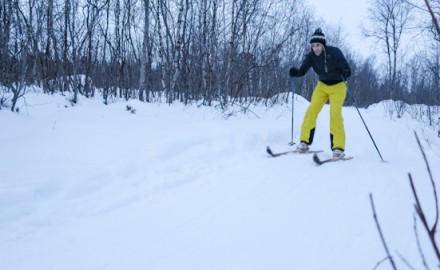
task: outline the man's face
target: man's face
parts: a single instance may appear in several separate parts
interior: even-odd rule
[[[312,43],[311,45],[312,49],[316,56],[322,55],[321,54],[323,50],[323,45],[320,43]]]

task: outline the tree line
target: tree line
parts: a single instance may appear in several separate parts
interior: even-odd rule
[[[38,85],[47,93],[72,92],[72,104],[77,102],[78,94],[92,98],[98,91],[106,105],[113,96],[149,102],[166,101],[197,102],[208,106],[215,102],[223,107],[235,103],[246,104],[257,102],[272,104],[284,98],[279,93],[289,92],[290,82],[288,75],[289,67],[300,63],[305,53],[310,50],[309,39],[316,26],[323,28],[329,44],[341,47],[355,74],[348,81],[358,106],[366,106],[386,99],[399,100],[412,104],[440,105],[440,35],[434,31],[434,23],[422,2],[395,0],[375,0],[371,2],[367,26],[363,30],[365,37],[376,41],[379,50],[365,59],[359,56],[344,40],[342,26],[332,26],[317,18],[304,0],[130,0],[0,0],[0,104],[5,101],[5,93],[12,93],[12,111],[17,100],[26,93],[29,85]],[[295,92],[309,99],[315,85],[315,75],[311,72],[295,83]],[[415,37],[425,45],[420,49],[413,48],[410,59],[403,45],[403,37],[416,29],[418,33]],[[434,16],[440,16],[440,0],[430,0]]]

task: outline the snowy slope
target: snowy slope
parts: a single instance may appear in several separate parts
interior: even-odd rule
[[[434,221],[434,202],[426,167],[413,133],[416,128],[423,143],[435,178],[440,182],[440,140],[436,135],[436,131],[406,117],[396,120],[387,117],[383,105],[379,104],[361,111],[387,164],[381,161],[355,109],[349,106],[343,110],[347,135],[347,154],[356,157],[351,161],[315,166],[310,155],[292,155],[275,158],[268,157],[264,150],[268,144],[275,151],[289,150],[291,106],[287,104],[273,107],[251,107],[252,113],[235,115],[226,119],[218,109],[177,104],[147,104],[135,101],[119,102],[104,107],[100,99],[80,99],[79,106],[71,107],[65,97],[29,93],[19,115],[0,110],[1,131],[0,136],[0,261],[1,269],[134,269],[211,269],[296,269],[372,269],[386,256],[372,215],[369,194],[373,194],[380,222],[392,255],[399,267],[406,268],[403,257],[416,269],[423,267],[414,235],[414,203],[407,174],[412,173],[430,222]],[[330,156],[327,104],[319,117],[314,148],[326,150],[322,156]],[[295,140],[299,130],[308,102],[298,96],[295,101]],[[420,230],[419,235],[428,263],[434,268],[436,260],[424,231]],[[389,262],[384,261],[376,269],[391,269]],[[131,115],[126,109],[127,104],[136,109],[136,113]]]

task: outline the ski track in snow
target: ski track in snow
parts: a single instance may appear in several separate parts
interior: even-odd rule
[[[0,118],[9,128],[0,138],[2,142],[0,196],[0,264],[7,269],[305,269],[372,269],[385,255],[374,223],[368,195],[373,194],[380,221],[394,256],[400,254],[416,265],[420,265],[420,258],[414,241],[413,222],[413,201],[407,174],[412,173],[424,203],[425,211],[432,213],[434,203],[426,170],[411,128],[419,125],[410,121],[386,119],[380,107],[361,111],[387,163],[382,163],[355,109],[343,108],[347,135],[347,154],[355,156],[354,160],[316,166],[312,161],[312,155],[288,155],[276,158],[269,157],[264,150],[268,144],[275,152],[289,150],[290,130],[290,107],[286,105],[270,108],[252,108],[259,116],[239,114],[226,120],[217,109],[180,105],[147,104],[134,101],[128,103],[136,109],[136,115],[124,110],[127,103],[121,102],[105,106],[95,100],[83,100],[78,107],[69,107],[64,97],[35,95],[30,100],[41,105],[28,107],[28,115],[0,111]],[[313,149],[324,149],[322,156],[330,156],[328,129],[328,109],[327,104],[320,115]],[[306,100],[297,97],[294,128],[296,141],[307,104]],[[428,155],[435,178],[440,178],[438,153],[428,150]],[[439,144],[434,131],[423,130],[424,139],[428,138],[435,149]],[[426,257],[433,263],[433,254],[427,252]],[[422,239],[423,244],[430,250],[426,239]],[[390,269],[386,262],[381,269]]]

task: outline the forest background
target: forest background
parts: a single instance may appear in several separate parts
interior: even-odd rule
[[[363,57],[345,38],[343,24],[333,25],[316,15],[312,6],[305,0],[282,1],[278,0],[88,0],[81,1],[63,0],[0,0],[0,107],[17,111],[16,102],[36,85],[47,93],[70,92],[72,105],[76,103],[78,94],[91,98],[99,92],[105,105],[114,97],[139,100],[145,102],[176,101],[211,106],[214,100],[223,108],[233,104],[241,104],[245,108],[254,102],[262,102],[269,106],[285,99],[280,93],[294,91],[306,98],[310,97],[316,82],[316,75],[310,71],[305,77],[295,80],[293,89],[288,74],[289,67],[299,64],[310,48],[308,40],[316,27],[321,27],[326,35],[328,44],[341,48],[350,64],[354,75],[347,81],[358,106],[365,107],[377,102],[390,99],[396,101],[389,109],[390,114],[399,117],[405,110],[407,104],[430,104],[422,114],[438,115],[440,100],[440,38],[424,0],[373,0],[368,2],[368,12],[360,29],[366,40],[375,44],[375,49]],[[440,0],[429,0],[433,13],[438,18],[440,14]]]

